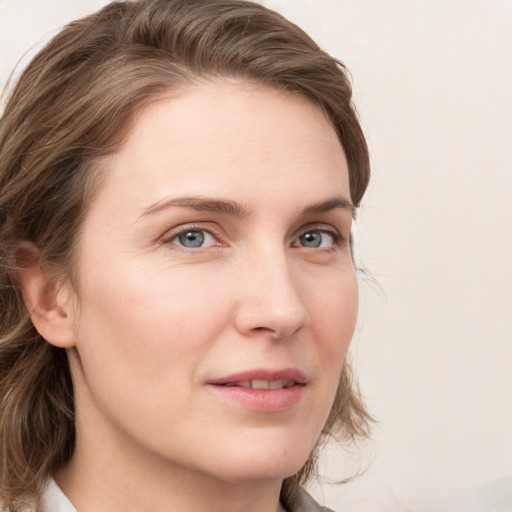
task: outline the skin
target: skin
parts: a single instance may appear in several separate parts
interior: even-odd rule
[[[67,348],[76,392],[77,444],[71,462],[56,475],[57,482],[80,512],[141,511],[244,511],[273,512],[279,509],[279,491],[283,479],[300,469],[308,457],[328,416],[357,316],[357,282],[348,242],[352,218],[346,158],[333,128],[319,108],[302,99],[275,90],[239,82],[208,82],[156,102],[142,110],[124,147],[101,163],[102,184],[85,218],[76,255],[77,291],[68,283],[56,288],[54,298],[41,291],[44,280],[35,268],[26,272],[23,282],[36,327],[50,343]],[[307,379],[299,401],[281,412],[256,411],[211,390],[208,384],[212,379],[255,368],[297,368]],[[234,201],[245,213],[197,208],[167,204],[182,197]],[[202,247],[183,247],[183,229],[205,237]],[[303,212],[309,206],[333,199],[322,211]],[[311,239],[321,242],[318,247],[311,246]]]

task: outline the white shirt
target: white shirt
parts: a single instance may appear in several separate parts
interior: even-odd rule
[[[53,478],[50,478],[47,483],[45,489],[43,496],[43,510],[46,512],[77,512],[76,508],[72,504],[57,485]]]

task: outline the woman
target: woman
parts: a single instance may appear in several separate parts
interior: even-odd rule
[[[369,418],[353,385],[344,358],[357,317],[357,284],[350,246],[351,222],[370,179],[367,146],[351,101],[351,89],[341,64],[320,50],[306,34],[279,15],[256,4],[237,0],[145,0],[115,3],[64,28],[30,63],[8,99],[0,126],[1,337],[0,342],[0,498],[6,510],[87,511],[142,510],[244,511],[321,510],[300,488],[314,471],[318,447],[331,435],[344,439],[366,434]]]

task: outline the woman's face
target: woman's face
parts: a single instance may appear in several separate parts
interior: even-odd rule
[[[231,82],[207,83],[150,105],[138,116],[133,130],[121,150],[101,163],[104,180],[86,216],[77,253],[79,308],[74,318],[71,363],[76,392],[78,455],[85,438],[89,447],[118,462],[154,459],[171,468],[184,469],[226,481],[279,480],[297,471],[307,459],[328,416],[357,315],[357,283],[348,243],[352,217],[346,158],[334,130],[318,108],[300,98],[259,86]]]

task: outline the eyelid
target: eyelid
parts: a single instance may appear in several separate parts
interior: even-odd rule
[[[167,231],[160,239],[161,243],[170,245],[173,240],[180,235],[190,231],[203,231],[209,234],[214,237],[217,243],[214,247],[221,245],[225,245],[225,243],[221,240],[222,236],[219,229],[215,229],[215,225],[212,226],[211,223],[187,223],[188,224],[182,224],[178,226]],[[196,251],[202,249],[199,248],[194,250]],[[204,225],[208,224],[208,228]],[[185,247],[181,249],[187,250]],[[205,247],[205,249],[209,247]]]
[[[333,237],[335,245],[345,240],[347,238],[337,229],[333,226],[329,224],[321,223],[312,223],[314,224],[309,224],[300,228],[294,238],[297,239],[301,236],[308,232],[312,231],[316,231],[329,234]]]

